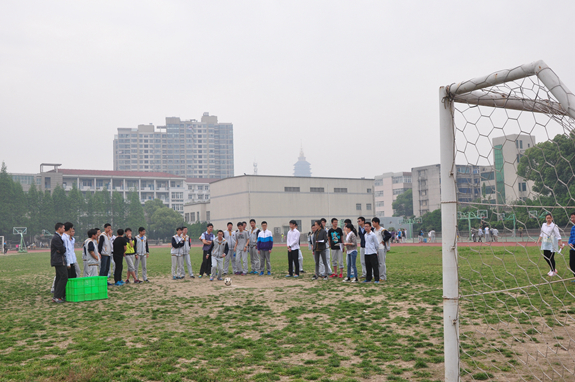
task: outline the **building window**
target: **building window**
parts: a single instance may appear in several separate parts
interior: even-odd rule
[[[383,179],[377,179],[374,181],[374,185],[377,186],[382,186],[383,184]]]
[[[191,221],[189,219],[190,215],[189,217],[190,214],[189,213],[185,213],[185,221],[187,222]]]
[[[361,211],[362,207],[361,209],[361,203],[357,203],[356,206],[356,210]]]
[[[376,203],[376,207],[383,207],[384,205],[384,201],[377,201]]]
[[[206,219],[208,223],[210,220],[210,211],[206,211]]]
[[[284,187],[284,191],[287,192],[300,192],[300,187]]]
[[[376,191],[375,193],[375,197],[380,197],[384,196],[384,191]]]
[[[520,192],[524,192],[527,191],[526,184],[525,182],[520,182],[519,184],[518,182],[519,190]]]
[[[347,188],[334,188],[334,193],[347,193]]]
[[[372,209],[372,205],[371,203],[367,203],[366,206],[366,210],[371,211]]]
[[[195,222],[196,218],[196,216],[195,212],[191,212],[190,215],[191,213],[191,218],[190,220],[191,222]]]
[[[322,193],[325,192],[323,187],[310,187],[310,192],[318,192]]]
[[[371,194],[372,193],[372,189],[370,188],[368,188],[367,191],[368,194]]]

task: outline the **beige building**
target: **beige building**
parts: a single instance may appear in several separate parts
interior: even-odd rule
[[[211,198],[209,203],[187,203],[184,207],[184,212],[187,222],[209,221],[218,229],[224,229],[228,221],[235,223],[242,221],[248,221],[253,217],[259,225],[263,219],[268,222],[268,227],[277,239],[289,230],[289,220],[293,219],[297,221],[301,232],[307,233],[310,229],[313,221],[323,217],[329,221],[333,216],[341,220],[348,218],[355,222],[360,215],[370,219],[374,214],[373,179],[330,178],[308,177],[245,175],[218,180],[211,183]]]
[[[412,176],[411,172],[399,172],[395,173],[389,172],[375,177],[374,184],[375,216],[380,217],[391,217],[394,213],[392,206],[393,202],[397,199],[397,196],[412,188]]]

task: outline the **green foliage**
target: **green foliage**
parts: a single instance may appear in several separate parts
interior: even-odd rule
[[[206,227],[207,223],[205,222],[197,222],[193,224],[185,224],[188,228],[188,236],[194,240],[198,239],[201,235],[202,233],[206,231]],[[217,229],[222,229],[223,231],[223,228],[219,228]]]
[[[177,212],[170,208],[165,207],[163,208],[158,208],[151,218],[150,229],[151,237],[166,239],[170,238],[174,234],[176,227],[184,225],[184,220],[182,216]]]
[[[126,227],[132,228],[133,232],[137,232],[137,229],[141,226],[145,227],[146,221],[144,215],[144,208],[140,202],[138,193],[133,191],[129,193],[128,198],[129,203],[128,206],[128,212],[126,222]]]
[[[152,216],[153,216],[157,209],[166,207],[162,201],[163,200],[157,199],[153,199],[155,200],[149,200],[145,202],[144,207],[145,215],[147,223],[148,224],[152,223],[151,222]]]
[[[435,230],[437,232],[441,232],[441,209],[436,209],[438,210],[432,211],[427,213],[422,216],[422,223],[414,225],[414,231],[418,232],[421,228],[425,231]]]
[[[396,197],[398,198],[392,203],[392,207],[394,211],[394,216],[403,216],[407,217],[413,215],[413,198],[412,189],[409,189]]]

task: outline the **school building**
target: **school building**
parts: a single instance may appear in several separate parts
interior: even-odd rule
[[[311,230],[312,222],[323,217],[329,221],[333,216],[342,221],[348,217],[356,225],[357,217],[362,216],[369,220],[375,215],[373,186],[374,179],[308,177],[250,175],[244,175],[214,181],[210,183],[211,193],[209,202],[192,202],[184,205],[184,215],[187,222],[208,221],[214,224],[215,229],[225,229],[227,222],[231,221],[235,225],[240,221],[248,221],[253,217],[259,226],[262,221],[267,221],[269,230],[273,232],[276,239],[289,230],[289,220],[297,220],[300,232],[305,233]]]

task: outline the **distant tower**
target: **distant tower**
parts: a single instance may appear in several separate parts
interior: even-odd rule
[[[254,175],[258,175],[258,171],[257,164],[256,162],[253,163],[254,171],[253,169]]]
[[[301,177],[311,177],[311,167],[310,163],[306,161],[306,158],[303,152],[303,148],[300,148],[300,152],[298,160],[294,165],[294,176]]]

